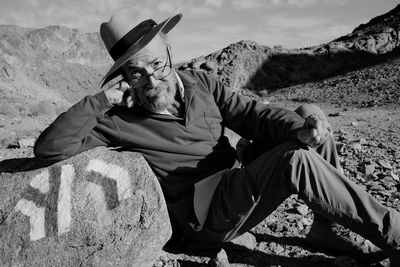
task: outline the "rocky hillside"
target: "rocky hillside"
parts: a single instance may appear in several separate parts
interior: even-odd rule
[[[216,74],[223,80],[225,84],[235,90],[243,87],[255,91],[267,90],[269,92],[280,88],[311,81],[316,81],[353,70],[383,62],[388,58],[398,55],[400,42],[400,4],[394,9],[383,15],[373,18],[370,22],[360,25],[351,33],[325,44],[299,49],[285,49],[279,46],[271,48],[260,45],[252,41],[241,41],[209,55],[197,58],[180,66],[181,69],[200,69]]]
[[[2,25],[0,29],[0,91],[2,104],[6,103],[13,104],[23,113],[33,111],[26,107],[41,101],[48,101],[53,104],[62,105],[69,105],[86,94],[98,89],[98,82],[107,67],[111,62],[106,62],[108,55],[97,33],[88,34],[82,33],[75,29],[57,26],[53,26],[40,29],[28,29],[15,26],[8,26]]]

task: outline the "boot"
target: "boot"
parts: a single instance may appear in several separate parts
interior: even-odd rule
[[[313,248],[340,255],[345,255],[355,259],[358,261],[371,263],[378,262],[388,257],[382,250],[363,237],[335,223],[318,215],[315,215],[313,224],[306,238],[306,242]],[[400,265],[393,265],[396,266],[400,266]]]

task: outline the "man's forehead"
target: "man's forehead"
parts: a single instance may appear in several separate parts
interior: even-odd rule
[[[163,52],[165,53],[139,53],[133,56],[129,59],[125,65],[130,66],[134,66],[141,65],[141,63],[150,63],[156,60],[160,59],[162,60],[166,58],[165,51]]]
[[[158,58],[162,59],[166,58],[166,47],[165,43],[161,40],[152,40],[149,44],[144,47],[129,59],[127,63],[130,65],[134,65],[139,63],[140,62],[144,62],[148,63],[153,61]]]

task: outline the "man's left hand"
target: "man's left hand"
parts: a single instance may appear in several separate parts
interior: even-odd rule
[[[331,134],[329,130],[330,128],[329,123],[324,118],[320,118],[317,114],[310,114],[305,120],[305,129],[299,130],[297,133],[297,137],[299,141],[312,147],[317,147],[325,142],[330,135]]]

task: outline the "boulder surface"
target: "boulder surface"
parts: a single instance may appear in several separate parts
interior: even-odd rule
[[[24,163],[30,170],[21,172],[22,166],[0,173],[0,265],[17,266],[150,266],[160,253],[163,246],[170,237],[172,232],[166,206],[161,189],[155,176],[143,157],[139,153],[111,151],[105,148],[97,148],[68,159],[43,168],[43,162],[33,159]],[[10,159],[8,164],[13,165]]]

